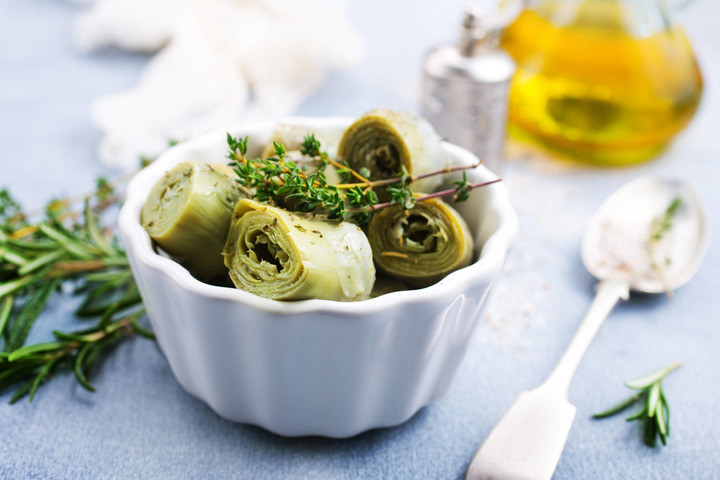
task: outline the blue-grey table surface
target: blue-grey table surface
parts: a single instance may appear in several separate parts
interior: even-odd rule
[[[125,478],[170,479],[203,478],[273,479],[460,479],[476,448],[517,394],[542,382],[559,358],[592,300],[594,280],[581,265],[579,247],[585,225],[597,207],[617,187],[648,172],[691,181],[705,201],[711,227],[720,226],[720,92],[720,30],[716,25],[720,10],[712,0],[694,3],[680,18],[696,50],[707,83],[703,104],[692,124],[663,155],[649,163],[622,169],[602,169],[564,164],[522,153],[514,155],[503,172],[521,221],[521,234],[448,394],[425,408],[402,426],[368,432],[347,440],[282,438],[255,427],[229,423],[180,388],[156,344],[143,339],[128,340],[117,349],[94,378],[98,392],[92,395],[78,387],[71,375],[60,376],[43,387],[34,401],[8,405],[9,393],[0,394],[0,478]],[[670,301],[663,296],[637,296],[618,306],[600,332],[578,370],[569,395],[579,410],[554,479],[720,479],[720,254],[715,235],[699,274]],[[79,6],[59,0],[2,0],[0,12],[0,185],[10,187],[28,208],[41,206],[49,197],[88,191],[98,175],[114,175],[100,164],[94,152],[101,134],[91,123],[90,104],[98,96],[134,86],[147,58],[115,51],[84,55],[71,45],[71,32]],[[357,115],[378,106],[418,111],[420,60],[430,46],[453,37],[465,0],[430,1],[390,0],[386,2],[352,2],[348,12],[367,45],[366,58],[354,69],[336,74],[296,112],[303,115]],[[651,449],[641,444],[639,426],[616,419],[595,422],[590,415],[627,396],[622,381],[679,360],[684,366],[664,382],[672,413],[672,432],[667,447]],[[46,338],[52,329],[77,327],[71,300],[57,300],[40,320],[33,338]]]

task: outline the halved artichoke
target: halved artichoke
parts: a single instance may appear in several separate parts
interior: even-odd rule
[[[447,157],[442,147],[442,141],[431,125],[424,119],[405,112],[400,112],[383,109],[375,109],[362,116],[346,129],[341,139],[338,149],[338,158],[347,162],[350,167],[357,172],[366,169],[370,172],[369,180],[378,180],[401,177],[403,166],[410,176],[445,168],[448,162]],[[412,184],[412,189],[417,192],[433,192],[441,182],[440,176],[436,175],[418,181]],[[378,194],[382,200],[387,197],[383,189],[378,189]]]
[[[229,233],[223,254],[232,280],[236,287],[267,298],[282,300],[298,300],[314,298],[342,301],[367,300],[373,288],[375,273],[370,246],[364,232],[354,224],[329,221],[320,216],[291,212],[251,200],[241,198],[234,211]]]
[[[239,198],[247,196],[247,192],[234,181],[231,170],[223,165],[214,166],[191,162],[185,162],[169,170],[153,187],[141,211],[141,223],[151,237],[159,247],[185,267],[194,275],[204,280],[209,280],[227,273],[222,254],[233,210]]]
[[[471,262],[474,242],[466,223],[457,211],[438,198],[415,203],[414,209],[405,210],[399,204],[378,211],[373,217],[368,226],[368,238],[373,251],[374,260],[378,270],[415,286],[427,286],[440,280],[453,271],[466,266]]]

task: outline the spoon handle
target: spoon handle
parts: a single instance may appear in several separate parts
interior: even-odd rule
[[[619,300],[627,300],[629,296],[629,287],[627,283],[613,280],[603,280],[597,284],[595,297],[579,329],[559,362],[544,384],[548,387],[567,394],[571,380],[582,358],[602,324]]]
[[[466,472],[465,480],[550,480],[561,455],[577,409],[567,399],[570,381],[583,355],[605,319],[620,299],[628,299],[629,287],[627,283],[605,280],[598,283],[596,295],[580,327],[565,353],[553,372],[544,383],[534,389],[522,392],[486,438],[472,459]]]

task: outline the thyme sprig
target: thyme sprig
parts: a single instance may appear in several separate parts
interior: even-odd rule
[[[677,212],[682,207],[682,197],[676,196],[671,201],[662,215],[656,218],[651,222],[650,231],[647,247],[651,263],[651,268],[656,271],[661,280],[665,285],[665,291],[668,298],[672,298],[672,291],[668,284],[666,277],[666,267],[671,264],[672,260],[668,255],[660,262],[658,258],[657,248],[659,244],[667,235],[672,230],[674,218]]]
[[[228,157],[240,183],[255,190],[254,197],[260,201],[270,201],[287,206],[291,206],[293,210],[305,212],[324,210],[329,218],[342,221],[348,216],[357,223],[367,223],[375,211],[397,204],[409,210],[419,201],[445,196],[452,196],[455,203],[468,200],[470,190],[494,183],[500,180],[470,184],[464,171],[462,180],[453,182],[454,188],[425,195],[416,195],[411,188],[412,183],[427,177],[474,168],[480,164],[449,167],[418,175],[410,175],[404,168],[398,177],[380,180],[368,180],[370,173],[366,167],[359,172],[333,159],[321,149],[321,143],[312,133],[305,136],[300,148],[300,154],[317,160],[318,166],[316,171],[309,173],[295,163],[286,158],[287,154],[282,144],[273,141],[275,156],[263,159],[247,159],[247,139],[234,138],[228,132],[227,139],[229,150]],[[331,164],[343,178],[343,184],[328,184],[324,169]],[[376,189],[381,187],[386,188],[390,198],[388,202],[379,203]],[[358,182],[350,183],[353,177]]]
[[[656,445],[658,435],[663,445],[666,445],[667,439],[670,433],[669,424],[669,407],[660,382],[672,371],[680,367],[680,363],[675,363],[667,367],[644,376],[624,382],[627,387],[638,391],[635,395],[607,410],[593,415],[595,419],[607,418],[623,411],[636,403],[643,406],[638,412],[626,418],[627,421],[640,421],[643,425],[643,441],[647,446],[652,447]]]
[[[672,224],[674,216],[682,205],[682,198],[676,195],[672,200],[661,217],[655,219],[651,230],[650,241],[653,242],[659,242],[672,228]]]
[[[108,209],[119,202],[112,183],[99,178],[96,190],[82,199],[83,207],[77,211],[70,208],[75,199],[53,200],[46,205],[44,217],[34,223],[28,223],[34,214],[24,212],[6,189],[0,190],[0,347],[0,392],[16,386],[11,403],[28,394],[31,402],[39,387],[61,369],[72,370],[79,384],[90,391],[95,391],[88,378],[92,368],[113,345],[134,334],[153,339],[152,334],[137,322],[143,311],[141,299],[124,252],[109,231],[101,225],[101,218]],[[54,341],[25,345],[27,338],[53,295],[65,290],[63,286],[70,286],[82,299],[76,314],[82,318],[93,318],[97,321],[92,327],[73,332],[53,331]]]

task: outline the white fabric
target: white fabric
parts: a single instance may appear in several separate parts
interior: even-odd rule
[[[93,119],[105,135],[99,147],[99,156],[104,163],[127,170],[137,168],[139,155],[153,156],[163,150],[170,140],[183,140],[213,129],[234,123],[289,115],[306,98],[323,83],[329,71],[351,67],[362,57],[363,44],[346,18],[346,2],[329,0],[95,0],[90,9],[78,17],[75,32],[75,43],[87,51],[112,46],[135,52],[158,52],[149,62],[136,88],[98,99],[93,106]]]

